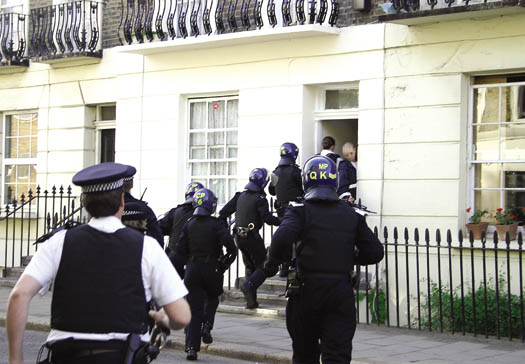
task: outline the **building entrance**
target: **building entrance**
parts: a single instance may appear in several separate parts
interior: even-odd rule
[[[318,124],[318,128],[316,148],[318,152],[321,150],[321,143],[324,136],[332,136],[336,141],[335,153],[336,153],[343,157],[342,146],[347,142],[351,142],[356,148],[358,144],[358,119],[340,119],[336,120],[321,120]]]

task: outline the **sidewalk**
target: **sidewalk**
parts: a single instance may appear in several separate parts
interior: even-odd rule
[[[451,363],[464,364],[521,364],[525,362],[525,345],[519,341],[500,340],[458,335],[431,333],[424,331],[389,328],[363,325],[359,325],[354,340],[353,363],[384,364],[418,363],[439,364]],[[291,341],[286,330],[285,321],[281,319],[234,314],[218,313],[213,334],[215,342],[211,345],[203,345],[202,350],[209,353],[257,362],[291,363]],[[33,300],[30,309],[28,328],[48,330],[51,294],[41,297],[37,295]],[[5,325],[6,306],[10,288],[0,288],[0,325]],[[172,342],[171,347],[181,349],[184,345],[183,331],[176,331],[170,338]]]

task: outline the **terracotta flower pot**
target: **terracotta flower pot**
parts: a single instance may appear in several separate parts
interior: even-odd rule
[[[468,231],[472,231],[473,233],[474,240],[480,240],[481,238],[482,232],[486,232],[486,231],[488,227],[488,222],[482,222],[478,223],[467,223],[466,226]],[[469,238],[468,234],[467,236],[467,240]]]
[[[498,239],[501,241],[505,241],[507,231],[509,232],[509,236],[510,240],[514,240],[516,238],[517,232],[518,224],[516,221],[515,223],[507,225],[495,225],[498,233]]]

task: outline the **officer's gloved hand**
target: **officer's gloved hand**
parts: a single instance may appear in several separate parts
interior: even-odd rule
[[[267,277],[271,277],[276,275],[279,270],[279,264],[276,262],[270,259],[268,259],[265,263],[263,269],[266,276]]]

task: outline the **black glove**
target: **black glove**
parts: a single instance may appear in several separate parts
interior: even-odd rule
[[[271,259],[270,257],[265,263],[263,269],[266,276],[267,277],[271,277],[276,275],[279,270],[279,264]]]

